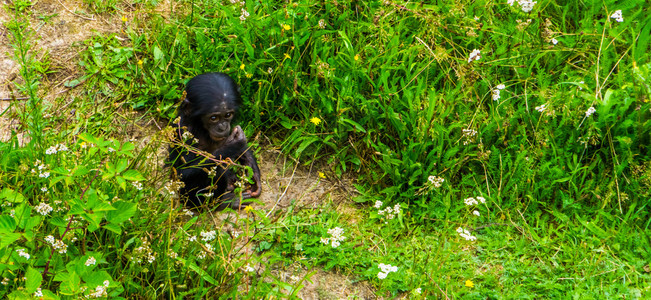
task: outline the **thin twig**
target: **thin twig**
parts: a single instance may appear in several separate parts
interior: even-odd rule
[[[295,167],[293,171],[292,175],[290,178],[290,180],[282,194],[279,197],[274,205],[271,209],[266,215],[266,217],[269,217],[281,200],[285,195],[293,180],[296,170],[298,166],[298,163],[295,163]]]
[[[74,12],[69,9],[59,0],[57,0],[65,10],[74,15],[81,18],[92,21],[96,21],[95,20],[94,18],[89,18],[78,14]]]

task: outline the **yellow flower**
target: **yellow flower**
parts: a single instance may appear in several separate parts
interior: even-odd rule
[[[318,176],[323,179],[327,178],[326,177],[324,173],[322,172],[318,172]]]
[[[318,117],[314,117],[310,119],[310,122],[314,124],[314,125],[318,125],[322,122],[321,121]]]
[[[122,16],[121,20],[123,21],[121,22],[127,22],[127,20],[128,20],[126,16]]]
[[[247,214],[249,213],[253,210],[252,206],[246,206],[244,209],[244,210]]]
[[[283,29],[287,31],[291,29],[291,26],[287,24],[283,24],[285,25],[282,25]]]
[[[466,287],[470,287],[470,288],[474,287],[474,285],[472,281],[470,280],[466,280],[465,285]]]
[[[245,64],[241,64],[240,69],[244,70],[245,68]]]
[[[245,78],[251,78],[252,76],[252,74],[251,73],[247,73],[245,76],[247,77]]]
[[[142,60],[138,60],[137,64],[140,66],[142,66],[143,62]]]
[[[289,54],[285,53],[284,56],[286,59],[290,59],[291,58]]]
[[[355,61],[357,61],[361,58],[360,57],[359,55],[355,55],[354,58]]]

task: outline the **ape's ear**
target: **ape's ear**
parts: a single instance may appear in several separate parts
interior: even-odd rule
[[[187,98],[184,98],[181,102],[179,106],[179,110],[183,116],[188,116],[191,114],[192,110],[192,106],[190,102]]]

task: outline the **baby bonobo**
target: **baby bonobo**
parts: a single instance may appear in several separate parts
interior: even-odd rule
[[[175,126],[175,137],[181,143],[175,143],[170,149],[168,164],[171,164],[175,174],[185,185],[180,191],[182,197],[187,197],[186,205],[192,207],[217,205],[218,210],[228,207],[239,209],[248,204],[242,200],[261,196],[260,171],[253,153],[249,148],[245,134],[239,125],[233,127],[241,102],[239,87],[228,75],[221,73],[208,73],[196,76],[186,84],[186,97],[180,105],[178,112],[180,120]],[[229,161],[241,166],[251,175],[252,183],[239,194],[234,193],[237,176],[231,164],[224,163]],[[202,155],[200,151],[207,152],[210,156]],[[189,138],[188,131],[195,138]]]

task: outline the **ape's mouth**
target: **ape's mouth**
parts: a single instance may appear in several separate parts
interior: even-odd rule
[[[210,136],[213,141],[218,142],[224,141],[227,137],[228,136],[217,135],[213,135],[211,134]]]

